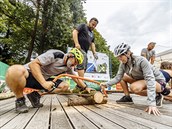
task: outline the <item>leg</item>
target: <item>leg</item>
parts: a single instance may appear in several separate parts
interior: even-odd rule
[[[126,74],[124,74],[124,76],[120,82],[121,85],[124,92],[125,96],[124,96],[120,99],[116,101],[116,102],[120,104],[124,103],[129,104],[133,104],[133,101],[131,97],[130,96],[128,87],[128,83],[130,83],[130,84],[134,82],[135,80]]]
[[[172,101],[172,90],[171,90],[169,95],[165,96],[164,97],[165,101],[166,100]]]
[[[125,95],[129,96],[129,92],[128,85],[127,83],[131,83],[130,84],[134,82],[135,80],[126,74],[124,74],[124,76],[120,82],[121,85]]]
[[[77,64],[77,68],[78,76],[83,77],[84,77],[84,74],[86,70],[87,66],[87,62],[88,60],[87,55],[82,49],[81,51],[84,56],[84,59],[82,64],[78,65]],[[81,88],[83,87],[79,85],[84,85],[80,83],[80,82],[79,80],[76,86],[76,89],[79,90],[83,89]],[[75,79],[78,80],[80,79]]]
[[[134,92],[136,94],[143,96],[147,96],[147,91],[146,90],[147,86],[146,88],[146,82],[143,80],[139,80],[137,81],[132,83],[130,87],[132,92]]]
[[[146,81],[144,80],[139,80],[131,84],[131,90],[136,94],[143,96],[147,96],[147,91],[148,93],[147,88]],[[155,100],[156,98],[156,105],[158,106],[162,106],[162,102],[163,98],[161,94],[160,95],[161,90],[161,86],[157,81],[156,84],[156,94],[157,92],[156,96]]]
[[[7,70],[6,77],[6,83],[8,86],[12,91],[15,95],[17,99],[15,102],[16,106],[16,111],[22,113],[28,112],[28,108],[25,103],[25,99],[23,94],[23,90],[26,84],[26,78],[27,78],[29,74],[27,70],[21,65],[14,65],[8,68],[10,69]]]
[[[83,63],[79,65],[77,65],[77,68],[78,74],[80,77],[84,77],[85,69],[86,71],[88,60],[87,55],[82,49],[81,51],[84,57]]]
[[[68,91],[69,87],[69,84],[65,82],[60,82],[62,83],[59,83],[58,87],[51,93],[57,93],[64,92]]]
[[[27,70],[21,65],[15,65],[11,66],[7,71],[6,76],[6,82],[8,86],[14,93],[16,97],[16,98],[20,98],[24,96],[23,94],[23,90],[26,84],[26,78],[27,78],[29,74]]]
[[[78,71],[78,75],[81,77],[84,77],[85,70],[76,70]]]
[[[147,88],[146,81],[144,80],[139,80],[137,81],[132,83],[130,88],[131,88],[132,91],[136,94],[143,96],[147,96]],[[157,81],[156,83],[156,92],[159,93],[161,92],[161,86]]]

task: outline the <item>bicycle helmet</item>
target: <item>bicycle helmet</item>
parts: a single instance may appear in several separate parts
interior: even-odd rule
[[[130,48],[130,46],[128,44],[122,43],[120,44],[114,49],[114,53],[116,57],[117,57],[127,52]]]
[[[80,50],[76,48],[72,48],[69,52],[73,54],[77,60],[79,64],[83,64],[82,63],[84,59],[84,57]]]

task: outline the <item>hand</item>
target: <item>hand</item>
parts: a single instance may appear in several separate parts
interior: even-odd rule
[[[79,44],[76,44],[75,47],[76,48],[80,50],[81,50],[81,48]]]
[[[93,55],[96,60],[98,59],[98,55],[99,54],[95,53]]]
[[[85,90],[89,93],[94,90],[94,89],[87,87]]]
[[[45,89],[50,90],[53,88],[51,87],[55,85],[54,82],[50,81],[46,81],[46,82],[41,85],[45,88]]]
[[[146,108],[145,111],[149,113],[147,114],[149,114],[153,113],[155,116],[159,116],[161,114],[157,107],[155,106],[150,106]]]
[[[105,94],[106,96],[106,92],[105,88],[107,88],[106,83],[100,83],[101,92]]]
[[[100,87],[101,87],[104,88],[102,87],[107,88],[106,83],[104,82],[102,83],[100,83]]]

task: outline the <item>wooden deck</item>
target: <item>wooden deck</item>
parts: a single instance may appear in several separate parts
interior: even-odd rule
[[[133,99],[135,104],[131,105],[122,105],[116,104],[115,100],[119,99],[123,94],[121,93],[114,93],[109,95],[107,104],[95,105],[71,106],[67,106],[68,97],[72,97],[74,95],[58,95],[54,94],[50,95],[44,95],[41,99],[44,105],[42,108],[32,108],[29,101],[27,99],[27,104],[30,108],[28,113],[21,114],[15,113],[14,104],[15,98],[12,98],[0,101],[0,128],[3,129],[157,129],[172,129],[172,102],[167,103],[163,104],[163,107],[159,108],[163,115],[159,116],[149,115],[143,111],[146,107],[146,97],[138,96],[132,94]]]

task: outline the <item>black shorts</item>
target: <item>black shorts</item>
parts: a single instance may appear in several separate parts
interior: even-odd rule
[[[26,84],[25,87],[36,89],[44,90],[45,92],[49,91],[43,87],[42,86],[33,76],[31,72],[29,72],[29,76],[26,80]],[[57,86],[63,81],[59,79],[56,81],[56,84]],[[53,79],[54,78],[50,78],[45,81],[52,81]]]

